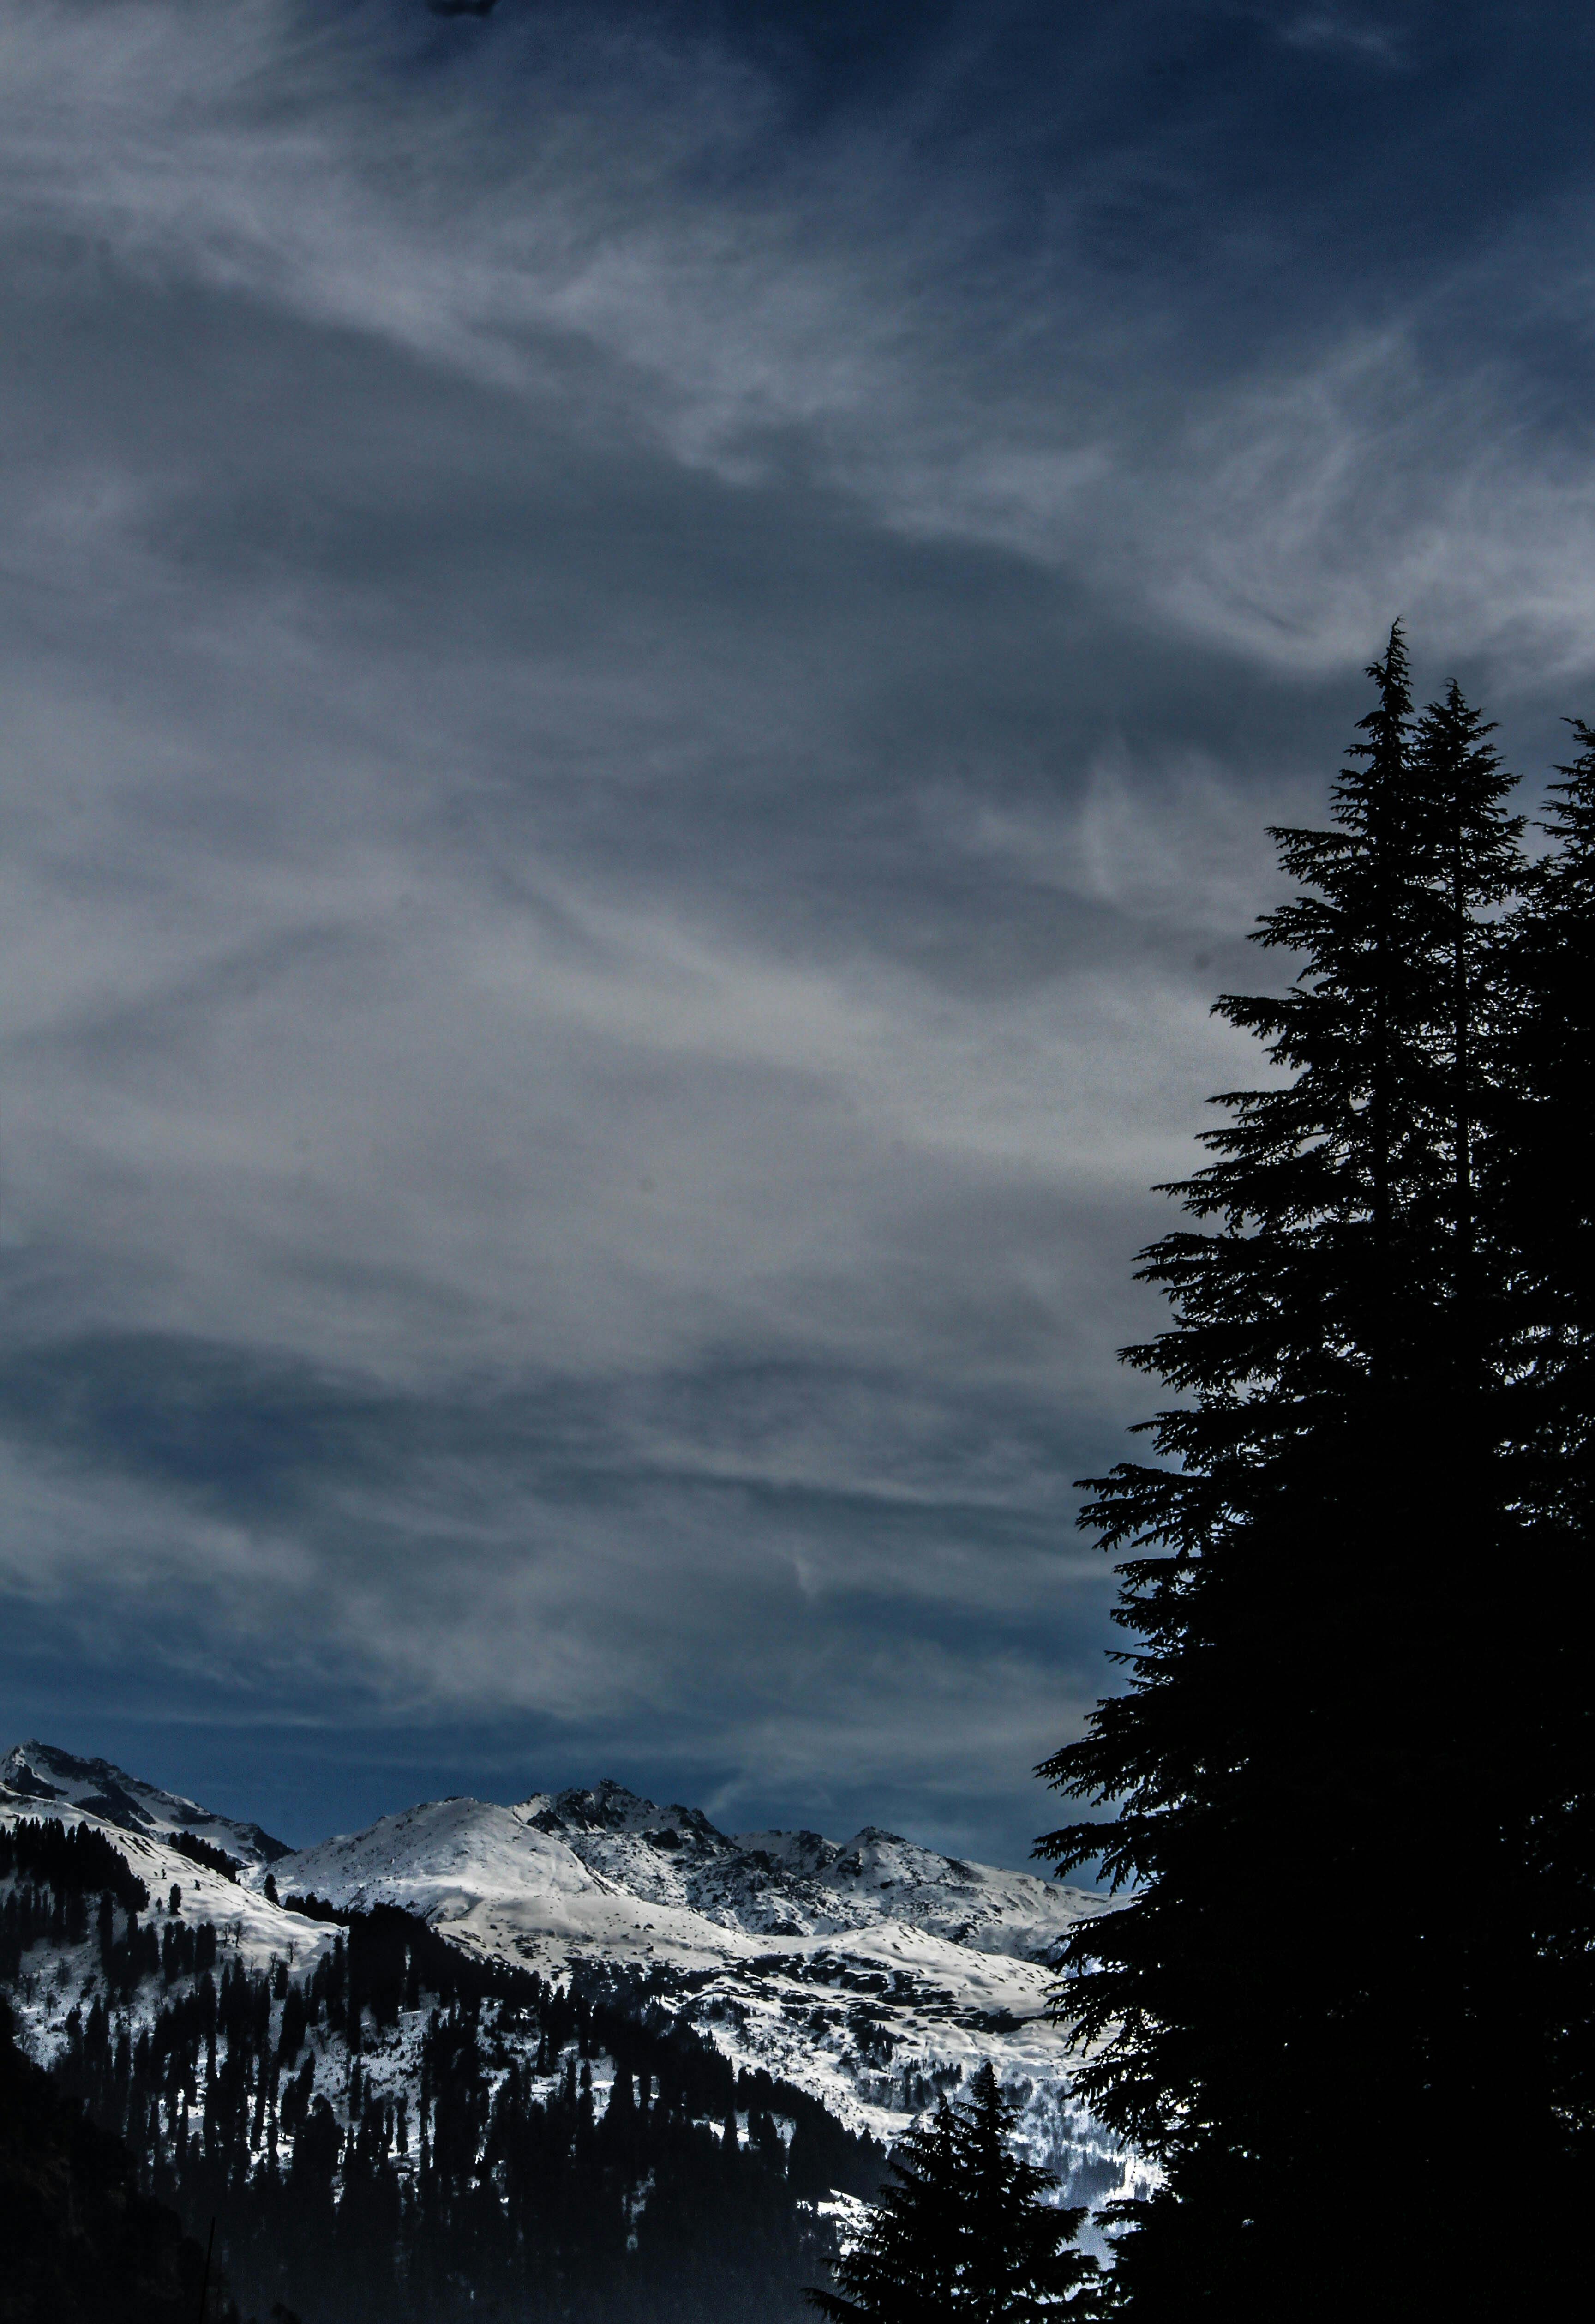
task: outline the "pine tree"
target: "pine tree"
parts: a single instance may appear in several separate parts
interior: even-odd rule
[[[1031,2324],[1031,2319],[1084,2314],[1095,2262],[1068,2248],[1086,2217],[1084,2209],[1062,2209],[1043,2200],[1050,2177],[1013,2153],[1011,2137],[1016,2109],[1003,2095],[988,2061],[976,2076],[968,2106],[955,2109],[942,2099],[931,2122],[917,2125],[900,2145],[862,2235],[834,2271],[843,2292],[810,2291],[810,2301],[836,2324],[864,2318],[884,2324]]]
[[[1514,1390],[1519,1493],[1532,1529],[1543,1609],[1525,1741],[1538,1779],[1526,1798],[1519,1920],[1532,1934],[1532,1989],[1524,2005],[1551,2036],[1528,2055],[1538,2079],[1517,2095],[1562,2131],[1533,2162],[1554,2204],[1573,2206],[1565,2181],[1595,2150],[1595,1701],[1588,1679],[1595,1611],[1595,728],[1570,720],[1581,753],[1559,772],[1543,829],[1552,845],[1533,869],[1522,904],[1505,922],[1497,943],[1513,1001],[1497,1033],[1498,1074],[1512,1105],[1512,1134],[1497,1154],[1496,1202],[1513,1222],[1509,1298],[1521,1321]]]
[[[1512,1605],[1497,1577],[1533,1570],[1534,1534],[1520,1451],[1524,1329],[1521,1193],[1511,1192],[1520,1112],[1501,1061],[1517,983],[1499,913],[1525,875],[1490,730],[1454,687],[1416,721],[1400,632],[1370,671],[1379,698],[1333,796],[1333,828],[1274,834],[1299,894],[1261,923],[1257,941],[1306,960],[1284,995],[1224,997],[1218,1013],[1261,1038],[1280,1077],[1266,1089],[1226,1093],[1206,1167],[1171,1191],[1195,1222],[1142,1253],[1140,1275],[1170,1297],[1174,1327],[1125,1356],[1183,1399],[1147,1425],[1169,1465],[1122,1463],[1083,1515],[1126,1560],[1117,1619],[1134,1635],[1127,1684],[1040,1772],[1065,1794],[1115,1811],[1040,1842],[1063,1870],[1096,1858],[1134,1901],[1077,1933],[1064,2010],[1094,2049],[1080,2082],[1105,2120],[1163,2164],[1169,2181],[1123,2242],[1116,2279],[1132,2313],[1153,2319],[1438,2311],[1475,2286],[1503,2298],[1522,2231],[1497,2231],[1477,2196],[1478,2153],[1500,2091],[1503,2054],[1533,2046],[1520,1883],[1526,1822],[1540,1785],[1530,1720],[1502,1714],[1500,1660],[1525,1649],[1526,1593]],[[1407,2218],[1377,2263],[1345,2231],[1347,2172],[1396,2174]]]

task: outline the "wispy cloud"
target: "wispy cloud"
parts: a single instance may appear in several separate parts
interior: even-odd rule
[[[710,44],[613,32],[555,44],[530,23],[501,29],[449,78],[394,79],[394,20],[366,10],[329,29],[281,0],[247,0],[221,14],[137,0],[95,11],[61,0],[21,13],[0,78],[10,207],[39,232],[90,237],[100,260],[172,295],[188,283],[279,309],[317,328],[353,330],[509,396],[608,447],[642,443],[738,483],[766,484],[790,460],[911,533],[982,541],[1075,571],[1260,662],[1335,670],[1368,650],[1397,595],[1412,621],[1518,660],[1531,637],[1546,674],[1581,668],[1592,551],[1586,483],[1562,448],[1516,428],[1498,348],[1425,333],[1435,315],[1488,263],[1489,238],[1426,281],[1422,299],[1372,323],[1331,282],[1309,328],[1254,370],[1182,373],[1192,318],[1161,275],[1144,289],[1101,274],[1078,231],[1096,190],[1090,167],[1055,188],[1059,242],[1043,272],[993,264],[994,194],[968,170],[940,197],[889,127],[780,161],[778,100],[767,80]],[[125,479],[60,478],[46,524],[116,531],[133,509]],[[1393,52],[1395,33],[1320,11],[1279,27],[1286,41]],[[517,102],[493,95],[508,63]]]
[[[545,1720],[594,1749],[694,1768],[749,1821],[857,1785],[1018,1842],[1031,1758],[1099,1684],[1104,1579],[1070,1532],[1070,1478],[1110,1457],[1145,1395],[1111,1352],[1156,1318],[1126,1262],[1165,1214],[1145,1188],[1184,1167],[1205,1094],[1249,1070],[1207,1002],[1251,973],[1242,934],[1275,887],[1263,823],[1311,811],[1361,705],[1360,668],[1395,611],[1535,733],[1590,672],[1590,501],[1572,354],[1587,308],[1576,181],[1431,235],[1424,268],[1378,272],[1285,135],[1230,151],[1311,94],[1331,19],[1227,11],[1216,64],[1190,11],[1149,9],[1062,33],[1054,11],[959,13],[870,98],[847,76],[797,102],[780,57],[637,12],[506,10],[456,41],[417,10],[6,0],[0,52],[1,420],[0,653],[9,706],[0,803],[0,1410],[13,1468],[3,1572],[50,1668],[168,1672],[174,1703],[247,1701],[262,1720]]]
[[[1328,8],[1306,9],[1289,17],[1279,28],[1279,38],[1288,45],[1303,49],[1346,51],[1379,65],[1394,66],[1403,61],[1403,45],[1398,28],[1342,10]]]

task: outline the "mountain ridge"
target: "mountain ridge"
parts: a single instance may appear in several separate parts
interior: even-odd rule
[[[252,1959],[312,1960],[325,1940],[325,1925],[292,1908],[301,1899],[355,1913],[391,1904],[417,1916],[461,1950],[683,2025],[713,2045],[737,2070],[763,2071],[817,2098],[844,2128],[892,2145],[944,2090],[962,2084],[988,2059],[1021,2107],[1020,2135],[1031,2158],[1058,2175],[1061,2198],[1078,2201],[1131,2192],[1145,2174],[1076,2100],[1067,2034],[1050,2015],[1058,1947],[1070,1927],[1114,1907],[1112,1901],[1038,1877],[943,1856],[875,1824],[838,1841],[812,1830],[725,1833],[699,1808],[655,1803],[614,1781],[530,1794],[509,1807],[462,1795],[417,1804],[302,1849],[283,1849],[257,1826],[222,1817],[110,1766],[32,1742],[0,1760],[0,1813],[87,1817],[123,1838],[152,1886],[169,1877]],[[180,1831],[211,1839],[239,1859],[233,1881],[170,1853]],[[55,2038],[39,2019],[36,2047]]]
[[[270,1835],[257,1823],[239,1821],[202,1807],[198,1803],[149,1784],[101,1757],[82,1758],[34,1738],[14,1746],[0,1762],[0,1787],[35,1802],[40,1814],[59,1813],[63,1805],[88,1810],[106,1822],[128,1831],[166,1838],[182,1831],[223,1849],[246,1865],[269,1865],[292,1853],[289,1844]]]

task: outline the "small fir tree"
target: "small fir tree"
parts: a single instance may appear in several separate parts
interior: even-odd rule
[[[863,2233],[835,2268],[840,2292],[811,2289],[807,2297],[834,2324],[870,2319],[872,2324],[1036,2324],[1039,2319],[1086,2313],[1096,2262],[1070,2248],[1086,2216],[1084,2209],[1061,2209],[1044,2200],[1052,2178],[1015,2153],[1011,2140],[1017,2107],[1003,2095],[989,2061],[976,2074],[968,2104],[955,2109],[942,2098],[932,2119],[916,2126],[899,2147]]]

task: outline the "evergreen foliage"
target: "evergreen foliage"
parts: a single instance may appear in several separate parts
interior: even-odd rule
[[[215,2271],[206,2285],[204,2253],[170,2210],[139,2194],[134,2163],[123,2144],[85,2121],[80,2111],[15,2046],[10,2005],[0,1996],[0,2324],[195,2324],[204,2290],[208,2324],[235,2324],[236,2310]]]
[[[167,1836],[166,1845],[190,1861],[207,1867],[234,1883],[242,1868],[241,1861],[219,1847],[188,1831],[181,1831]]]
[[[811,2304],[835,2324],[871,2319],[874,2324],[1039,2324],[1039,2319],[1088,2313],[1095,2262],[1068,2248],[1086,2218],[1085,2209],[1063,2209],[1045,2201],[1050,2175],[1015,2155],[1010,2143],[1016,2107],[1004,2097],[988,2061],[976,2077],[968,2104],[954,2109],[943,2098],[931,2122],[916,2125],[892,2158],[889,2181],[878,2194],[863,2233],[834,2269],[841,2292],[810,2291]]]
[[[1517,1377],[1518,1489],[1534,1542],[1537,1608],[1532,1684],[1521,1704],[1540,1778],[1528,1802],[1521,1911],[1535,1975],[1533,2018],[1551,2032],[1536,2056],[1535,2103],[1549,2107],[1570,2146],[1585,2153],[1595,2140],[1595,2030],[1591,2029],[1590,1965],[1595,1954],[1595,1692],[1590,1682],[1590,1573],[1595,1531],[1595,729],[1570,720],[1579,753],[1560,773],[1542,829],[1552,844],[1529,872],[1524,901],[1502,935],[1510,1003],[1495,1059],[1512,1116],[1512,1139],[1501,1144],[1495,1198],[1517,1223],[1511,1297],[1520,1314],[1524,1356]],[[1568,2200],[1564,2176],[1553,2200]],[[1571,2200],[1589,2201],[1582,2183]]]
[[[105,1890],[99,1895],[93,1991],[69,2011],[55,2090],[133,2154],[137,2190],[200,2228],[215,2218],[218,2263],[259,2316],[282,2310],[308,2324],[796,2324],[802,2282],[830,2258],[835,2237],[813,2209],[810,2178],[868,2194],[880,2178],[880,2151],[837,2126],[816,2099],[730,2064],[687,2031],[641,2013],[459,1951],[423,1922],[390,1906],[358,1914],[316,1909],[337,1932],[310,1974],[252,1968],[206,1924],[141,1923]],[[5,1979],[26,1994],[62,1949],[89,1943],[91,1894],[24,1879],[14,1849],[14,1886],[0,1908]],[[379,2070],[386,2041],[419,2036],[419,2103],[383,2092]],[[610,2104],[599,2109],[592,2074],[614,2074]]]
[[[1589,2164],[1590,1728],[1587,1703],[1590,1444],[1588,1292],[1568,1288],[1574,1249],[1589,1247],[1595,736],[1567,780],[1547,862],[1530,870],[1488,726],[1455,687],[1416,718],[1400,632],[1371,670],[1378,698],[1334,794],[1332,828],[1274,834],[1297,896],[1262,921],[1256,940],[1305,964],[1284,995],[1224,996],[1217,1012],[1265,1043],[1277,1079],[1222,1096],[1207,1166],[1172,1189],[1193,1222],[1142,1252],[1140,1273],[1171,1300],[1173,1328],[1124,1354],[1180,1399],[1147,1425],[1164,1465],[1128,1462],[1097,1480],[1083,1518],[1119,1550],[1128,1683],[1040,1772],[1065,1794],[1114,1811],[1040,1842],[1063,1870],[1096,1858],[1134,1900],[1070,1940],[1063,2010],[1095,2048],[1080,2084],[1102,2117],[1165,2167],[1165,2190],[1133,2212],[1115,2272],[1116,2296],[1144,2319],[1512,2312],[1539,2272],[1546,2295],[1567,2255],[1556,2242]],[[1522,2181],[1555,2191],[1544,2227],[1479,2200],[1480,2148],[1507,2124]],[[1399,2186],[1372,2241],[1348,2233],[1347,2174],[1356,2161]]]
[[[65,1827],[60,1819],[43,1821],[22,1820],[0,1828],[0,1881],[14,1877],[47,1885],[61,1895],[81,1898],[91,1892],[105,1891],[125,1908],[144,1910],[150,1902],[147,1885],[133,1872],[124,1856],[99,1832],[85,1823]]]

